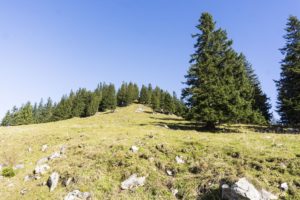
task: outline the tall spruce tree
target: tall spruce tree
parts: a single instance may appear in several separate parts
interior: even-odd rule
[[[194,35],[196,39],[195,52],[191,57],[191,65],[185,78],[187,87],[183,90],[182,95],[185,100],[190,111],[190,115],[192,119],[198,122],[204,122],[207,128],[215,128],[215,124],[222,123],[253,122],[258,119],[261,120],[260,114],[252,110],[252,100],[251,98],[253,91],[243,62],[232,48],[232,41],[228,40],[226,32],[221,29],[216,29],[212,16],[208,13],[203,13],[200,18],[197,28],[200,32]]]
[[[128,95],[127,94],[128,88],[127,83],[122,83],[122,84],[117,93],[117,105],[123,107],[121,106],[126,106],[128,105],[127,98]]]
[[[285,46],[281,49],[281,53],[285,56],[281,63],[281,69],[280,80],[276,82],[278,93],[278,112],[281,117],[281,121],[286,124],[293,125],[300,125],[300,22],[298,18],[294,16],[290,16],[287,25],[286,29],[286,34],[284,38],[286,42]]]
[[[117,103],[117,101],[115,87],[113,84],[105,85],[104,83],[103,87],[102,96],[102,100],[100,104],[100,110],[103,111],[110,110],[114,111],[116,107]]]

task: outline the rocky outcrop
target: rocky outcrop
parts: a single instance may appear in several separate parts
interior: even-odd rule
[[[246,178],[242,178],[230,187],[229,185],[225,184],[222,185],[222,199],[233,200],[237,200],[241,199],[246,200],[274,200],[279,198],[266,190],[257,190],[254,185],[249,182]]]
[[[131,175],[128,179],[121,183],[121,189],[125,190],[132,189],[139,186],[143,186],[145,182],[146,178],[147,177],[138,177],[136,176],[138,175],[134,174],[132,175]]]

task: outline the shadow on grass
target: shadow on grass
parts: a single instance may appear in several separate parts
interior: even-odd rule
[[[197,200],[219,200],[223,199],[221,197],[221,193],[219,189],[210,189],[209,191],[202,195],[197,197]]]
[[[168,129],[175,130],[191,131],[192,130],[199,132],[203,132],[220,133],[237,133],[238,131],[238,130],[226,128],[223,128],[209,129],[204,126],[204,124],[199,124],[191,122],[184,122],[186,123],[179,122],[175,122],[175,123],[159,121],[160,122],[154,122],[147,124],[143,123],[138,125],[143,126],[152,125]]]

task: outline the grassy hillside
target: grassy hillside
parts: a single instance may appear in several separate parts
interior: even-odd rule
[[[120,108],[114,113],[99,113],[92,117],[81,119],[77,118],[53,123],[4,128],[0,128],[0,164],[5,163],[13,165],[24,164],[25,168],[16,170],[16,177],[0,179],[0,199],[62,199],[70,191],[78,189],[84,192],[91,192],[94,199],[175,199],[171,192],[171,188],[179,190],[178,196],[187,199],[218,199],[220,181],[233,182],[239,177],[247,177],[254,182],[257,186],[265,188],[274,193],[283,196],[287,199],[300,199],[300,135],[261,134],[255,133],[244,127],[234,127],[235,133],[208,133],[194,130],[190,124],[178,117],[158,114],[153,115],[150,109],[141,105],[133,105],[125,108]],[[24,182],[24,177],[32,173],[38,160],[59,150],[62,145],[67,145],[66,156],[49,162],[51,169],[41,179]],[[63,177],[68,175],[75,178],[75,182],[66,187],[60,184],[51,194],[46,186],[38,186],[49,178],[49,174],[56,170]],[[121,191],[120,183],[134,173],[140,176],[147,176],[145,185],[132,191]],[[286,181],[290,187],[289,192],[280,192],[279,184]],[[176,164],[175,156],[181,156],[186,162],[182,164]],[[138,152],[134,153],[129,150],[133,144],[140,148]],[[48,143],[49,149],[45,152],[41,152],[41,146]],[[165,170],[171,170],[175,176],[168,176]],[[144,108],[145,112],[135,112],[140,107]],[[19,193],[25,188],[27,192],[23,196]],[[30,147],[32,151],[28,151]]]

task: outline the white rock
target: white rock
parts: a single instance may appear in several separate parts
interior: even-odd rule
[[[166,170],[167,175],[172,176],[173,176],[173,172],[170,170]]]
[[[67,148],[64,144],[60,149],[60,154],[65,154],[67,149]]]
[[[176,189],[172,189],[171,191],[174,197],[175,196],[177,195],[179,191]]]
[[[175,161],[176,159],[177,164],[184,164],[185,162],[181,156],[176,156]]]
[[[262,188],[261,195],[261,200],[277,200],[278,198],[278,197],[271,193],[263,189]]]
[[[260,198],[261,196],[259,191],[245,178],[242,178],[232,186],[232,189],[238,196],[247,198],[251,200],[260,200]]]
[[[163,125],[164,128],[168,129],[170,128],[166,125]]]
[[[129,149],[134,153],[137,153],[139,149],[137,146],[133,146]]]
[[[59,174],[57,172],[53,172],[48,179],[47,184],[47,185],[50,189],[50,192],[55,191],[53,190],[57,187],[60,175],[59,177]]]
[[[32,152],[32,148],[30,146],[28,149],[28,152]]]
[[[25,195],[27,193],[27,189],[23,188],[20,192],[21,195]]]
[[[13,169],[16,170],[23,169],[24,168],[24,164],[18,164],[14,166]]]
[[[223,199],[234,200],[238,199],[249,200],[273,200],[278,199],[278,197],[269,192],[265,190],[264,189],[260,191],[255,188],[246,178],[242,178],[230,187],[228,186],[230,185],[224,184],[222,186],[222,197]]]
[[[283,191],[287,191],[288,189],[288,185],[285,181],[285,183],[282,183],[280,186],[280,187]]]
[[[55,152],[47,158],[50,160],[52,160],[57,158],[61,158],[61,153],[59,152]]]
[[[48,145],[46,144],[42,146],[41,151],[44,152],[48,149]]]
[[[126,190],[134,188],[134,187],[143,186],[145,182],[146,178],[147,177],[138,177],[136,176],[138,175],[134,174],[132,175],[126,180],[121,183],[121,189]]]
[[[91,200],[92,198],[90,193],[86,192],[80,192],[79,190],[75,190],[73,191],[67,194],[69,195],[65,196],[64,200]]]
[[[26,182],[30,181],[34,179],[34,176],[32,175],[26,175],[24,178],[24,182]]]
[[[34,171],[34,174],[45,174],[48,169],[49,171],[50,167],[48,164],[43,164],[41,165],[37,165]]]
[[[41,158],[37,163],[37,165],[39,165],[47,163],[49,159],[47,158],[49,157],[43,157],[45,158]]]

